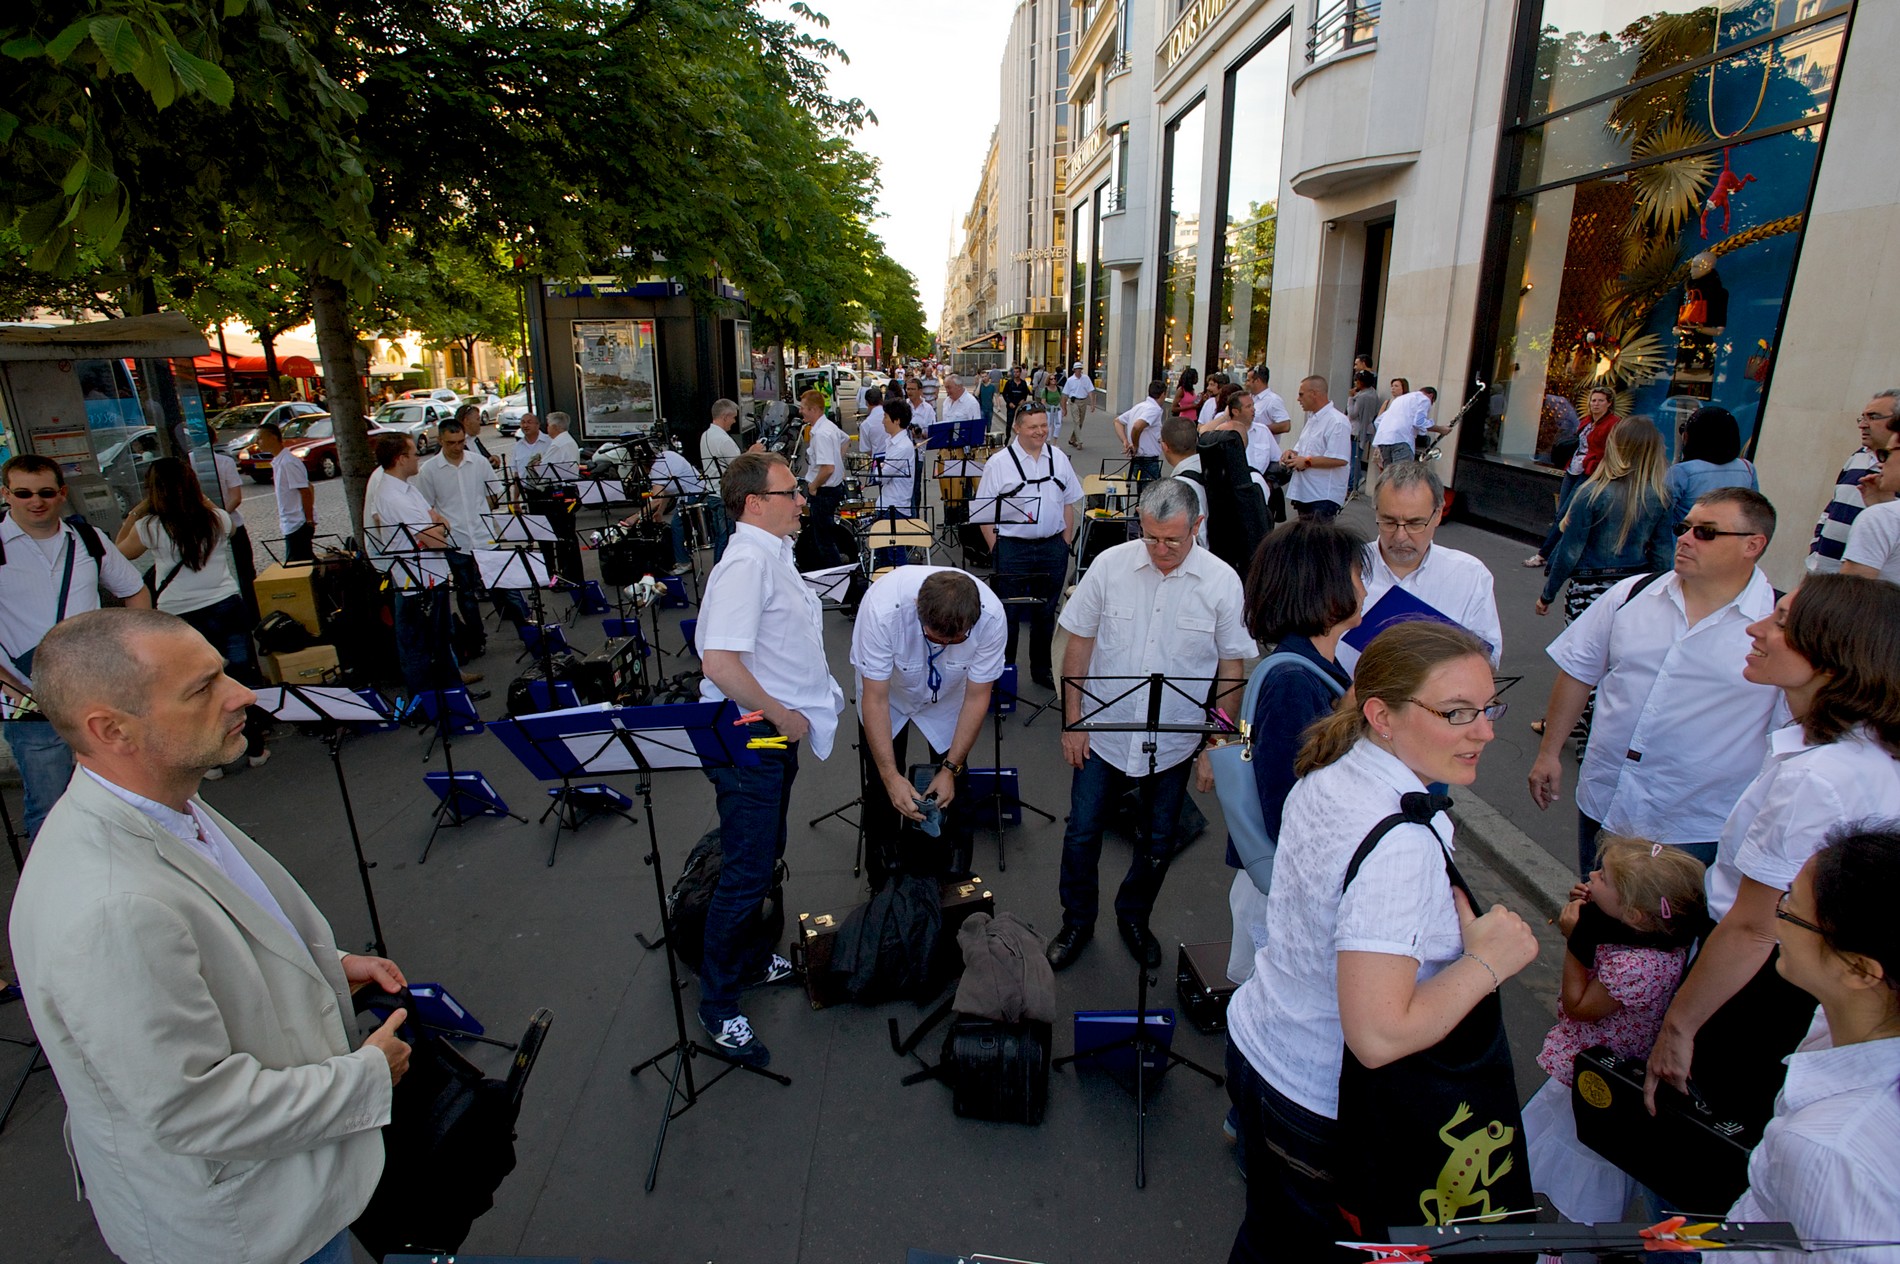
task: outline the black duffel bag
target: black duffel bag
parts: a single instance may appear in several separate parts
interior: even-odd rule
[[[704,834],[692,849],[667,899],[666,933],[680,962],[697,974],[702,970],[707,914],[723,865],[722,836],[717,827]],[[789,874],[783,858],[776,862],[771,885],[756,914],[756,942],[778,943],[785,929],[783,886]]]

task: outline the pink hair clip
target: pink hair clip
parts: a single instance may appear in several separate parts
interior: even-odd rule
[[[1664,844],[1659,843],[1653,843],[1650,855],[1654,858],[1662,854]]]
[[[1659,897],[1660,913],[1662,919],[1666,921],[1672,919],[1672,913],[1670,903],[1666,896]]]

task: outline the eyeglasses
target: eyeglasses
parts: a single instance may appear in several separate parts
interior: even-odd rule
[[[1776,918],[1825,937],[1826,933],[1821,927],[1792,914],[1786,911],[1785,904],[1791,891],[1783,891],[1777,901],[1775,912]]]
[[[1692,533],[1698,541],[1711,541],[1719,537],[1746,537],[1761,533],[1750,531],[1725,531],[1706,523],[1691,524],[1686,522],[1677,524],[1674,529],[1674,534],[1679,537]]]
[[[764,496],[805,497],[806,493],[800,488],[785,490],[765,490],[753,494]]]
[[[1155,537],[1144,533],[1141,537],[1144,544],[1152,548],[1175,549],[1183,547],[1190,542],[1190,537]]]
[[[23,501],[30,500],[36,498],[47,501],[53,501],[63,494],[64,488],[20,488],[10,487],[6,490],[12,498]]]
[[[1415,534],[1425,531],[1433,525],[1434,517],[1430,516],[1423,518],[1401,519],[1381,515],[1376,518],[1377,525],[1381,531]]]
[[[1882,414],[1867,411],[1860,414],[1859,420],[1872,424],[1886,424],[1892,422],[1896,413]]]
[[[1481,715],[1486,719],[1495,721],[1507,713],[1508,703],[1494,702],[1482,707],[1456,707],[1449,710],[1440,710],[1430,706],[1415,698],[1405,700],[1442,719],[1454,726],[1466,726],[1475,722]]]

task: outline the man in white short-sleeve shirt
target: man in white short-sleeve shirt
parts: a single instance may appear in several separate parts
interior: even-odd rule
[[[759,1067],[771,1056],[739,1009],[739,995],[746,986],[788,978],[792,967],[760,935],[756,915],[787,841],[786,817],[801,744],[808,740],[820,760],[830,755],[845,699],[826,662],[820,599],[794,568],[792,538],[799,532],[801,491],[788,463],[774,452],[744,454],[726,467],[721,492],[736,527],[724,557],[712,570],[702,597],[696,642],[704,665],[702,701],[732,700],[752,721],[740,731],[757,740],[783,739],[783,746],[760,748],[758,766],[705,769],[716,791],[723,855],[721,874],[708,909],[698,1015],[723,1057]]]
[[[21,453],[3,465],[8,514],[0,520],[0,701],[10,719],[20,714],[38,716],[37,710],[21,713],[15,709],[30,692],[33,659],[40,642],[52,628],[74,614],[99,609],[102,587],[130,607],[148,608],[153,604],[139,572],[114,546],[112,541],[89,526],[81,529],[65,521],[68,497],[62,469],[50,457]],[[72,776],[72,752],[47,721],[25,720],[0,724],[23,779],[25,832],[31,840]]]
[[[1204,724],[1207,698],[1231,712],[1239,708],[1243,661],[1258,651],[1244,624],[1242,583],[1229,565],[1195,543],[1199,505],[1188,482],[1165,478],[1144,488],[1139,504],[1142,539],[1111,547],[1094,560],[1062,613],[1060,624],[1069,634],[1063,665],[1064,678],[1168,677],[1174,685],[1161,695],[1161,722]],[[1144,722],[1150,703],[1145,689],[1084,713],[1082,689],[1064,689],[1063,757],[1074,770],[1070,815],[1064,838],[1060,890],[1064,924],[1047,949],[1052,966],[1059,970],[1072,963],[1092,936],[1099,903],[1099,866],[1104,825],[1125,790],[1133,785],[1150,808],[1146,821],[1138,821],[1131,865],[1114,900],[1118,928],[1131,953],[1149,969],[1159,965],[1161,950],[1148,922],[1168,866],[1170,845],[1201,739],[1197,734],[1070,731],[1085,719],[1100,723]],[[1088,688],[1094,697],[1118,698],[1134,683],[1108,679]]]
[[[518,626],[528,620],[528,611],[518,589],[498,588],[490,591],[483,583],[473,550],[487,547],[490,535],[483,518],[491,509],[501,489],[501,477],[489,463],[471,449],[465,424],[450,419],[437,427],[441,451],[421,463],[412,484],[446,520],[451,534],[446,557],[454,579],[459,620],[456,645],[463,662],[481,656],[486,647],[486,629],[479,602],[486,593],[507,622]]]
[[[1396,396],[1376,419],[1373,443],[1379,469],[1417,459],[1416,439],[1424,433],[1445,433],[1447,428],[1434,426],[1430,414],[1434,399],[1421,389]]]
[[[877,486],[877,505],[880,510],[895,510],[901,515],[911,514],[916,502],[918,452],[907,428],[909,409],[903,401],[893,401],[889,410],[879,410],[885,431],[885,446],[875,459],[869,476]]]
[[[445,551],[450,543],[447,518],[432,506],[414,482],[420,468],[413,439],[403,433],[379,436],[374,451],[384,475],[370,504],[365,525],[371,562],[386,574],[394,596],[393,610],[398,656],[405,687],[412,703],[429,691],[478,681],[479,673],[460,674],[451,647],[451,609],[441,588],[450,571]]]
[[[1149,480],[1161,477],[1160,429],[1165,416],[1161,400],[1166,391],[1166,383],[1158,379],[1149,382],[1145,398],[1114,419],[1114,427],[1124,455],[1130,458],[1132,476],[1138,480]]]
[[[1841,560],[1841,573],[1879,578],[1892,583],[1900,583],[1900,501],[1893,498],[1900,494],[1900,438],[1890,428],[1884,433],[1874,432],[1873,439],[1882,446],[1873,450],[1879,469],[1862,483],[1863,496],[1868,506],[1854,519]]]
[[[1034,606],[1014,601],[1009,606],[1008,662],[1015,663],[1020,624],[1026,617],[1030,624],[1030,676],[1038,686],[1054,690],[1052,646],[1056,607],[1066,582],[1079,505],[1084,497],[1079,478],[1067,456],[1049,442],[1048,419],[1039,400],[1030,399],[1013,413],[1011,442],[987,460],[971,503],[972,518],[995,554],[995,572],[1006,598],[1043,597]]]
[[[928,432],[928,427],[936,422],[938,418],[934,405],[926,397],[921,381],[917,379],[912,379],[906,384],[905,399],[912,411],[912,424]]]
[[[1375,494],[1376,541],[1367,547],[1361,574],[1366,596],[1360,611],[1369,612],[1389,590],[1397,586],[1488,643],[1494,668],[1501,658],[1502,633],[1493,577],[1482,561],[1472,555],[1434,543],[1441,520],[1445,489],[1429,464],[1413,462],[1391,468]],[[1341,642],[1338,659],[1349,671],[1357,660],[1359,651]]]
[[[990,589],[953,567],[900,566],[877,580],[864,596],[854,623],[851,656],[857,679],[865,857],[871,888],[879,889],[888,864],[933,877],[968,873],[971,825],[961,800],[969,753],[982,731],[994,682],[1002,675],[1006,628],[1002,603]],[[913,725],[928,744],[929,762],[937,767],[925,789],[918,790],[908,777],[907,736]],[[904,825],[925,820],[918,799],[933,801],[944,813],[938,838]]]
[[[1560,797],[1561,750],[1594,687],[1598,699],[1577,789],[1580,872],[1593,868],[1598,830],[1681,846],[1709,865],[1730,811],[1759,770],[1767,734],[1789,717],[1781,690],[1745,681],[1741,671],[1753,645],[1746,628],[1773,611],[1774,591],[1756,564],[1772,537],[1775,513],[1766,498],[1747,488],[1723,488],[1707,493],[1690,509],[1671,573],[1625,579],[1600,596],[1547,650],[1560,671],[1546,706],[1543,739],[1528,780],[1533,803],[1545,810]],[[1702,541],[1697,526],[1713,537]]]
[[[1287,434],[1291,427],[1291,417],[1282,397],[1269,387],[1270,371],[1264,364],[1248,369],[1244,388],[1253,396],[1256,422],[1267,425],[1275,436]]]
[[[1095,388],[1081,361],[1073,363],[1070,374],[1064,381],[1062,390],[1064,418],[1071,427],[1070,446],[1080,447],[1080,435]]]
[[[874,456],[882,454],[889,437],[884,425],[885,411],[883,407],[884,397],[880,388],[874,386],[867,389],[864,399],[868,409],[859,425],[858,436],[859,449],[864,454]]]
[[[536,472],[545,480],[570,481],[577,477],[580,455],[578,442],[571,433],[571,418],[566,412],[555,411],[547,416],[548,443]]]
[[[299,456],[285,448],[281,432],[275,424],[267,423],[258,429],[255,443],[259,449],[271,455],[271,475],[286,562],[311,561],[314,557],[313,539],[315,526],[314,495],[308,472]]]
[[[721,496],[721,476],[725,468],[741,454],[732,432],[738,421],[740,410],[736,401],[721,398],[713,403],[709,427],[701,435],[700,452],[707,491],[706,520],[713,538],[714,564],[722,559],[730,537],[732,525]]]
[[[1323,376],[1313,375],[1302,380],[1296,396],[1305,416],[1299,439],[1284,460],[1293,472],[1285,493],[1301,517],[1334,518],[1345,502],[1351,452],[1350,424],[1346,416],[1331,404],[1328,384]]]

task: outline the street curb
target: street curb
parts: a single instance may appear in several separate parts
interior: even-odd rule
[[[1578,879],[1568,867],[1554,857],[1485,801],[1472,795],[1460,795],[1449,812],[1457,829],[1456,841],[1462,846],[1467,846],[1495,868],[1541,913],[1554,918],[1567,903],[1569,892]]]

